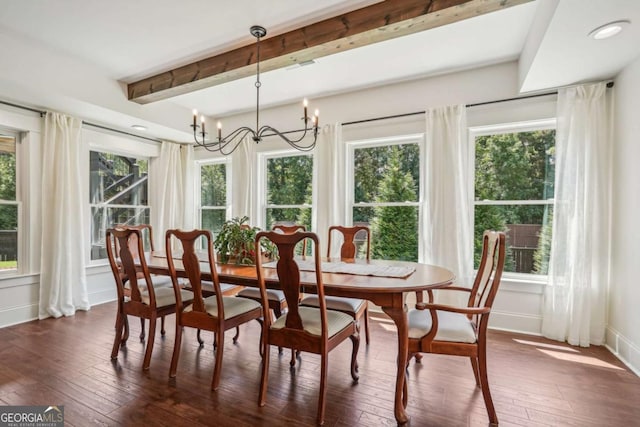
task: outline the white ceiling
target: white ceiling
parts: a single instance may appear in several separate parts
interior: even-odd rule
[[[247,29],[254,24],[265,26],[270,36],[377,2],[370,0],[282,0],[268,2],[255,0],[180,0],[110,0],[2,1],[0,8],[0,99],[60,110],[129,131],[132,124],[143,123],[149,127],[148,135],[175,140],[188,140],[189,111],[194,108],[211,116],[220,117],[255,108],[254,76],[145,106],[126,101],[124,84],[255,41]],[[264,107],[296,101],[305,96],[310,99],[397,81],[417,78],[521,58],[521,91],[534,91],[592,80],[612,77],[640,54],[640,0],[537,0],[532,2],[434,29],[321,58],[309,66],[262,73],[261,103]],[[596,41],[586,36],[593,28],[615,19],[629,19],[631,23],[622,34],[610,40]]]

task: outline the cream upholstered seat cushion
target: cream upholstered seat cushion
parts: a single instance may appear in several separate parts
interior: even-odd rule
[[[238,293],[238,296],[248,298],[259,300],[261,298],[260,293],[260,289],[256,288],[246,288]],[[281,302],[285,301],[285,296],[283,291],[274,289],[267,289],[266,291],[267,297],[269,300]]]
[[[164,288],[162,287],[171,288],[173,286],[171,277],[169,276],[155,275],[150,276],[152,284],[154,288]],[[147,285],[146,281],[143,277],[137,279],[138,286],[141,292],[145,290]],[[124,285],[125,289],[131,289],[128,281]]]
[[[154,288],[155,294],[156,303],[156,307],[163,307],[175,304],[175,296],[173,287],[161,287],[159,288]],[[181,289],[180,293],[182,301],[191,301],[193,298],[193,292]],[[147,292],[145,287],[145,291],[141,289],[141,299],[143,303],[149,305],[150,301],[149,293]]]
[[[464,314],[445,311],[437,310],[438,322],[438,329],[434,341],[441,341],[469,343],[475,343],[477,339],[472,323]],[[431,331],[432,323],[431,315],[429,310],[425,310],[411,309],[408,314],[409,339],[419,339],[425,336]]]
[[[301,318],[304,330],[311,335],[321,336],[321,322],[320,309],[312,307],[307,307],[299,306],[299,314]],[[354,323],[353,317],[338,311],[328,310],[326,311],[327,317],[328,337],[331,337]],[[281,329],[285,327],[287,313],[277,319],[271,326],[272,329]]]
[[[261,304],[253,300],[245,298],[230,296],[223,296],[224,312],[224,319],[229,319],[248,312],[257,308],[261,308]],[[213,316],[218,317],[218,309],[216,297],[215,295],[204,299],[205,310]],[[183,310],[187,312],[192,310],[191,305]]]
[[[239,285],[230,284],[226,283],[220,283],[220,289],[223,294],[226,292],[235,288],[239,288]],[[212,291],[214,287],[213,282],[209,281],[204,281],[204,280],[200,282],[203,289],[203,290]],[[187,280],[187,284],[189,283]]]
[[[327,296],[325,298],[326,308],[329,310],[335,310],[356,313],[366,301],[361,299]],[[304,298],[299,304],[303,306],[319,307],[319,301],[317,295],[311,295]]]

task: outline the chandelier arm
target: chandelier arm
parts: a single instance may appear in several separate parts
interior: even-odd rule
[[[314,137],[312,141],[307,144],[299,144],[299,142],[303,140],[306,135],[309,128],[305,128],[303,134],[299,138],[295,139],[291,139],[286,136],[285,133],[291,133],[289,132],[281,132],[276,129],[272,127],[264,124],[258,133],[259,137],[266,136],[272,136],[270,135],[264,135],[265,131],[273,132],[273,136],[277,135],[278,136],[294,148],[298,149],[300,151],[309,151],[313,150],[316,144],[317,136],[317,128],[312,128],[314,131]],[[290,132],[296,132],[295,130]]]

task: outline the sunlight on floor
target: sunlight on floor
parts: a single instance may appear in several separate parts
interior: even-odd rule
[[[551,349],[556,350],[577,353],[580,351],[572,348],[564,346],[549,344],[532,341],[523,340],[519,339],[513,339],[513,341],[522,344],[529,345],[537,347],[542,347]]]
[[[625,370],[622,368],[609,363],[590,356],[586,356],[574,354],[568,354],[565,352],[561,352],[541,349],[537,349],[541,352],[556,359],[561,360],[595,366],[619,370]]]

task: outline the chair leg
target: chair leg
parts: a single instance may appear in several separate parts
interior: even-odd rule
[[[111,354],[111,359],[116,359],[122,341],[122,337],[124,326],[124,318],[127,316],[121,313],[118,313],[117,320],[116,318],[115,336]]]
[[[268,380],[269,363],[270,357],[269,345],[261,340],[262,361],[262,371],[260,387],[259,396],[259,400],[258,402],[260,407],[264,406],[266,402],[266,395]],[[261,336],[262,339],[262,333]]]
[[[214,335],[219,336],[219,341],[217,344],[213,376],[212,381],[211,390],[215,391],[218,388],[220,380],[222,363],[223,356],[224,342],[224,331],[219,331]]]
[[[127,315],[123,315],[124,329],[124,335],[122,336],[121,343],[122,345],[126,345],[126,341],[128,340],[129,336],[129,326],[128,317]]]
[[[350,336],[353,346],[351,361],[351,375],[354,382],[357,382],[359,378],[358,371],[358,367],[357,356],[360,342],[360,338],[358,334],[354,334]]]
[[[165,329],[165,316],[161,316],[161,335],[164,336],[166,332]]]
[[[486,353],[486,346],[480,343],[478,351],[478,364],[480,380],[480,385],[491,425],[498,425],[498,418],[493,404],[488,381]]]
[[[152,353],[154,343],[156,326],[156,321],[157,319],[155,314],[153,314],[150,319],[149,332],[147,343],[147,347],[145,353],[143,365],[143,370],[149,370],[150,361]]]
[[[240,332],[239,327],[240,326],[236,326],[236,332],[232,340],[234,344],[236,344],[239,337]]]
[[[478,369],[478,361],[476,357],[470,357],[470,360],[472,367],[477,386],[481,386],[481,384]]]
[[[197,329],[197,340],[201,348],[204,344],[204,340],[201,337],[201,330],[199,329]]]
[[[321,354],[321,374],[319,394],[319,399],[317,417],[317,425],[324,425],[324,417],[326,401],[326,379],[328,359],[328,354]]]
[[[369,317],[368,306],[366,307],[364,311],[364,325],[365,333],[366,345],[368,346],[370,342],[369,323]],[[368,301],[364,301],[366,302],[364,303],[368,305]]]
[[[145,337],[145,319],[141,317],[140,320],[141,327],[141,331],[139,337],[141,342],[143,342]]]
[[[174,345],[173,353],[171,361],[169,376],[170,378],[174,378],[176,376],[177,366],[180,354],[182,336],[183,328],[180,323],[177,317],[176,320],[176,327]]]

